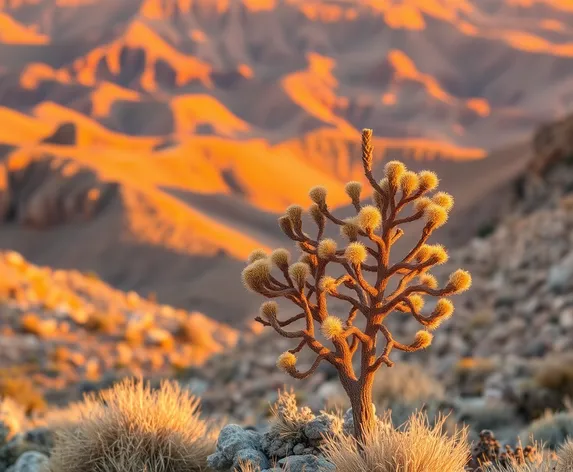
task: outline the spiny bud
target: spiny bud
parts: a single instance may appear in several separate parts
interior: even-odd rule
[[[403,175],[404,175],[406,171],[406,167],[402,162],[394,160],[386,163],[385,168],[385,173],[387,177],[389,182],[395,190],[397,188]]]
[[[318,252],[319,258],[328,260],[336,255],[337,247],[337,242],[332,239],[325,239],[319,242],[317,253]]]
[[[423,330],[416,332],[414,342],[410,346],[413,350],[417,350],[424,349],[430,346],[433,338],[433,336],[430,332]]]
[[[278,368],[286,372],[290,371],[295,367],[297,360],[296,356],[290,352],[286,351],[279,356],[276,364]]]
[[[322,323],[321,327],[321,331],[325,338],[330,340],[339,337],[344,331],[341,319],[337,317],[333,316],[327,316]]]
[[[362,189],[362,184],[359,182],[355,181],[351,181],[346,184],[345,189],[346,192],[353,202],[358,200],[359,202]]]
[[[427,325],[429,329],[433,330],[439,327],[441,323],[445,321],[451,317],[454,311],[454,306],[450,299],[442,298],[438,300],[435,308],[432,313],[430,320]]]
[[[363,243],[357,242],[351,242],[345,251],[345,257],[350,263],[354,265],[358,265],[362,263],[366,260],[367,256],[367,250]]]
[[[420,284],[425,286],[431,289],[437,289],[438,287],[438,282],[436,278],[433,275],[429,274],[423,274],[419,277],[420,283]]]
[[[309,195],[312,201],[316,203],[317,205],[322,206],[326,203],[326,199],[327,191],[325,187],[321,186],[315,186],[309,191]]]
[[[287,216],[282,216],[278,218],[279,225],[281,229],[285,234],[287,236],[291,239],[295,240],[296,239],[296,235],[294,233],[291,221],[289,217]]]
[[[286,216],[290,219],[293,224],[298,222],[301,221],[302,217],[303,211],[302,207],[298,205],[290,205],[286,210]]]
[[[453,196],[446,192],[438,192],[432,197],[432,201],[436,204],[444,208],[448,213],[452,209],[454,202]]]
[[[446,250],[440,243],[435,245],[428,245],[427,247],[430,252],[427,260],[434,265],[440,265],[445,263],[449,258]]]
[[[417,294],[413,294],[408,297],[409,300],[416,312],[419,312],[424,306],[425,302],[422,296],[421,296]]]
[[[446,210],[442,207],[434,203],[428,205],[424,211],[426,220],[428,224],[435,228],[441,227],[446,223],[448,218],[448,214]]]
[[[267,259],[260,259],[247,266],[242,272],[242,279],[245,286],[250,290],[255,292],[259,292],[264,289],[265,283],[269,280],[271,268],[270,263]]]
[[[317,225],[320,226],[324,225],[325,221],[325,217],[320,210],[319,206],[317,204],[313,203],[309,208],[309,212],[311,216]]]
[[[260,308],[260,313],[263,318],[267,320],[269,320],[276,317],[278,313],[278,304],[274,301],[267,301],[262,304]]]
[[[336,279],[330,276],[323,276],[320,280],[319,284],[319,288],[323,291],[328,292],[335,290],[337,286]]]
[[[449,281],[449,285],[458,293],[464,292],[470,288],[472,280],[470,273],[461,269],[459,269],[450,275]]]
[[[414,207],[416,211],[416,212],[425,211],[427,207],[433,203],[430,198],[426,197],[422,197],[415,201]]]
[[[301,291],[304,287],[306,281],[310,274],[310,269],[309,265],[303,262],[297,262],[290,266],[289,270],[289,274],[294,283]]]
[[[382,217],[380,211],[375,207],[371,205],[367,205],[361,209],[356,218],[356,221],[358,225],[362,230],[367,232],[372,231],[380,227],[382,221]]]
[[[358,237],[360,229],[356,222],[356,220],[352,218],[353,219],[348,219],[344,220],[345,224],[340,227],[340,231],[342,235],[351,241],[355,241]]]
[[[271,253],[270,259],[278,268],[283,270],[287,269],[290,262],[290,255],[289,251],[283,248],[278,248]]]
[[[419,188],[425,191],[430,191],[434,189],[438,186],[439,180],[435,172],[424,170],[419,173]]]
[[[402,191],[405,196],[409,196],[417,190],[419,186],[419,178],[416,173],[411,171],[407,171],[402,177],[400,181],[400,187]]]
[[[252,251],[248,257],[247,262],[248,260],[248,264],[251,264],[256,261],[261,259],[265,259],[267,258],[267,254],[265,250],[259,248]]]

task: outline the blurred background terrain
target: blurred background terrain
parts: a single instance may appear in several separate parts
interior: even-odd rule
[[[48,401],[61,402],[127,373],[182,375],[197,392],[205,394],[205,407],[249,421],[286,378],[275,371],[276,339],[258,343],[259,352],[246,347],[254,332],[250,322],[261,300],[244,290],[239,276],[249,252],[258,247],[269,249],[287,244],[275,221],[290,203],[309,205],[307,190],[318,183],[328,187],[330,204],[343,216],[352,209],[343,189],[347,180],[362,179],[360,129],[374,128],[376,165],[379,171],[388,159],[399,158],[412,170],[434,169],[457,202],[449,223],[434,239],[452,248],[452,267],[464,266],[474,274],[474,288],[457,306],[456,315],[436,337],[436,345],[417,360],[430,365],[447,391],[476,399],[497,398],[512,404],[510,411],[519,427],[540,416],[545,408],[563,409],[563,398],[573,393],[573,372],[561,358],[573,352],[573,192],[573,50],[573,2],[561,0],[0,0],[0,326],[0,382],[5,392],[31,391],[27,409],[43,404],[35,389]],[[324,372],[306,390],[320,389],[320,401],[333,396],[332,373]],[[564,368],[550,381],[537,375],[541,360]],[[239,344],[240,355],[217,355]]]

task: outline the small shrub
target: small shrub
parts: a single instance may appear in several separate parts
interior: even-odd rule
[[[558,463],[556,468],[556,472],[569,472],[573,471],[573,440],[569,439],[560,449],[558,452]]]
[[[33,334],[41,338],[48,338],[54,335],[57,331],[58,325],[56,320],[46,320],[41,318],[35,314],[30,313],[25,315],[21,319],[21,328],[24,332],[28,333]]]
[[[307,423],[315,417],[311,410],[307,407],[298,408],[297,401],[294,391],[289,391],[283,391],[279,392],[278,398],[275,404],[271,406],[270,410],[272,417],[271,428],[275,431],[282,437],[297,437],[304,428]]]
[[[29,378],[17,377],[11,378],[0,378],[0,398],[4,397],[11,398],[22,407],[27,414],[37,411],[43,411],[46,407],[46,402],[41,392],[37,389]]]
[[[445,416],[432,427],[428,425],[427,418],[421,414],[413,414],[403,428],[395,429],[388,416],[378,421],[375,428],[367,432],[364,441],[360,444],[353,436],[341,435],[328,439],[323,447],[325,458],[335,465],[336,472],[425,472],[434,471],[463,472],[469,459],[469,448],[466,429],[458,430],[453,436],[448,436],[443,433]]]
[[[569,353],[567,354],[557,355],[551,356],[541,361],[538,365],[534,375],[534,381],[538,386],[554,392],[558,394],[560,398],[573,397],[573,354]]]
[[[554,414],[549,412],[543,417],[530,424],[526,429],[521,432],[519,436],[522,442],[528,442],[532,438],[543,443],[547,447],[554,450],[564,443],[570,438],[573,438],[573,410]]]
[[[108,390],[87,396],[85,403],[80,408],[79,420],[63,426],[57,433],[51,463],[52,469],[61,472],[197,472],[206,470],[206,458],[215,448],[215,432],[211,425],[199,417],[199,400],[182,390],[176,383],[163,382],[158,390],[152,390],[150,386],[140,381],[126,380]]]

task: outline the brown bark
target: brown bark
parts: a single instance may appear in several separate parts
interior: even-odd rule
[[[354,427],[354,434],[359,443],[363,445],[367,433],[373,429],[376,421],[372,398],[372,391],[373,375],[368,374],[359,382],[354,390],[349,392],[350,402],[352,407]]]

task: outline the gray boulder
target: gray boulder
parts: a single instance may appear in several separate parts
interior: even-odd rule
[[[318,472],[333,471],[335,470],[334,465],[329,462],[325,459],[314,455],[293,455],[280,460],[279,465],[289,472]]]
[[[240,466],[248,464],[253,466],[256,470],[260,469],[262,470],[267,468],[271,465],[268,459],[261,451],[253,449],[242,449],[237,452],[233,465],[233,469],[240,470]]]
[[[20,456],[14,465],[8,468],[6,472],[48,472],[49,468],[49,460],[47,456],[41,453],[34,451],[29,451]]]
[[[307,423],[304,429],[304,433],[307,438],[312,441],[320,441],[325,436],[333,435],[341,432],[341,421],[335,416],[324,413]]]
[[[231,424],[224,427],[221,431],[219,435],[215,452],[207,458],[209,467],[218,471],[224,471],[230,468],[235,464],[239,452],[243,450],[248,450],[261,451],[261,447],[262,435],[255,431],[243,429],[240,425]]]

